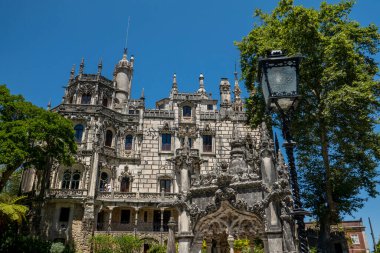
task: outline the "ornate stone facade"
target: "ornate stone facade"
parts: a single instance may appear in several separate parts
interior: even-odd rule
[[[253,130],[247,125],[236,72],[233,98],[228,79],[222,77],[220,85],[221,104],[218,110],[216,101],[206,92],[203,74],[199,78],[199,89],[193,93],[182,93],[178,91],[177,78],[174,74],[169,97],[156,102],[156,109],[145,109],[145,99],[143,93],[140,99],[130,98],[134,64],[133,56],[128,60],[125,52],[122,59],[116,66],[112,81],[101,75],[102,66],[99,62],[98,74],[84,74],[84,61],[82,61],[78,76],[73,69],[61,104],[52,110],[72,120],[78,146],[77,163],[71,167],[58,166],[52,168],[50,188],[46,190],[42,228],[47,237],[73,243],[83,252],[90,252],[89,237],[98,233],[136,233],[147,241],[164,243],[168,240],[169,220],[172,216],[176,225],[173,233],[179,244],[179,253],[199,252],[205,239],[210,251],[220,253],[229,252],[234,239],[241,238],[255,239],[259,238],[264,242],[265,252],[295,252],[293,219],[291,215],[292,205],[287,169],[280,154],[275,152],[273,143],[265,126]],[[22,187],[29,190],[33,187],[25,182],[33,183],[33,173],[28,172]]]

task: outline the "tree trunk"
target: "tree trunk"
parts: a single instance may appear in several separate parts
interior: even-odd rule
[[[331,225],[330,218],[328,213],[322,216],[324,217],[320,217],[319,224],[320,222],[320,228],[318,242],[318,252],[323,253],[330,253],[332,249],[331,250],[330,234],[331,230],[330,232]]]
[[[2,192],[4,188],[6,185],[6,184],[11,176],[19,166],[18,167],[14,167],[6,166],[6,168],[4,172],[2,174],[0,180],[0,192]]]
[[[324,210],[324,214],[320,219],[320,240],[319,246],[323,253],[331,253],[330,240],[330,231],[331,221],[336,212],[332,194],[332,184],[331,171],[329,157],[329,151],[327,134],[327,130],[323,121],[323,119],[320,125],[321,135],[320,134],[322,151],[323,162],[326,174],[325,183],[326,198],[327,204],[326,209]]]

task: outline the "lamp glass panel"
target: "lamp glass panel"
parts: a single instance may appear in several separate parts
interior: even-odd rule
[[[275,66],[267,68],[267,76],[271,91],[270,97],[285,96],[295,96],[297,92],[297,81],[296,68],[293,64],[293,66]]]

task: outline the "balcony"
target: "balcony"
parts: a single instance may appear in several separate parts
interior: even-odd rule
[[[120,231],[133,232],[135,231],[135,227],[133,223],[124,224],[117,222],[113,222],[111,223],[97,223],[96,228],[97,231]],[[137,233],[138,232],[160,232],[161,227],[161,223],[159,222],[143,222],[139,224],[138,224],[136,228]],[[168,232],[169,228],[167,224],[163,224],[163,232]],[[174,230],[175,232],[177,231],[177,227],[176,225]]]
[[[87,190],[83,189],[48,189],[46,192],[46,197],[51,198],[56,198],[65,199],[67,198],[74,199],[78,198],[79,199],[85,198],[87,195]]]
[[[97,199],[100,200],[105,201],[109,200],[110,201],[120,201],[129,200],[132,202],[149,202],[147,201],[158,202],[172,200],[176,198],[177,194],[175,193],[148,193],[126,192],[103,192],[99,191],[97,195]]]

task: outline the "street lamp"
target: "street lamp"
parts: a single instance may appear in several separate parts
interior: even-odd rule
[[[303,208],[299,193],[299,188],[294,158],[294,149],[295,143],[292,139],[290,131],[291,115],[297,105],[297,101],[299,96],[298,92],[299,70],[299,64],[303,56],[299,55],[291,57],[287,57],[283,55],[281,50],[275,50],[265,58],[259,59],[259,67],[258,78],[263,90],[264,97],[268,111],[274,111],[280,114],[282,125],[282,130],[283,136],[286,141],[284,145],[288,157],[288,161],[290,169],[290,177],[294,202],[294,207],[293,214],[297,224],[297,229],[299,242],[300,252],[305,253],[309,252],[305,229],[304,217],[307,213]]]

